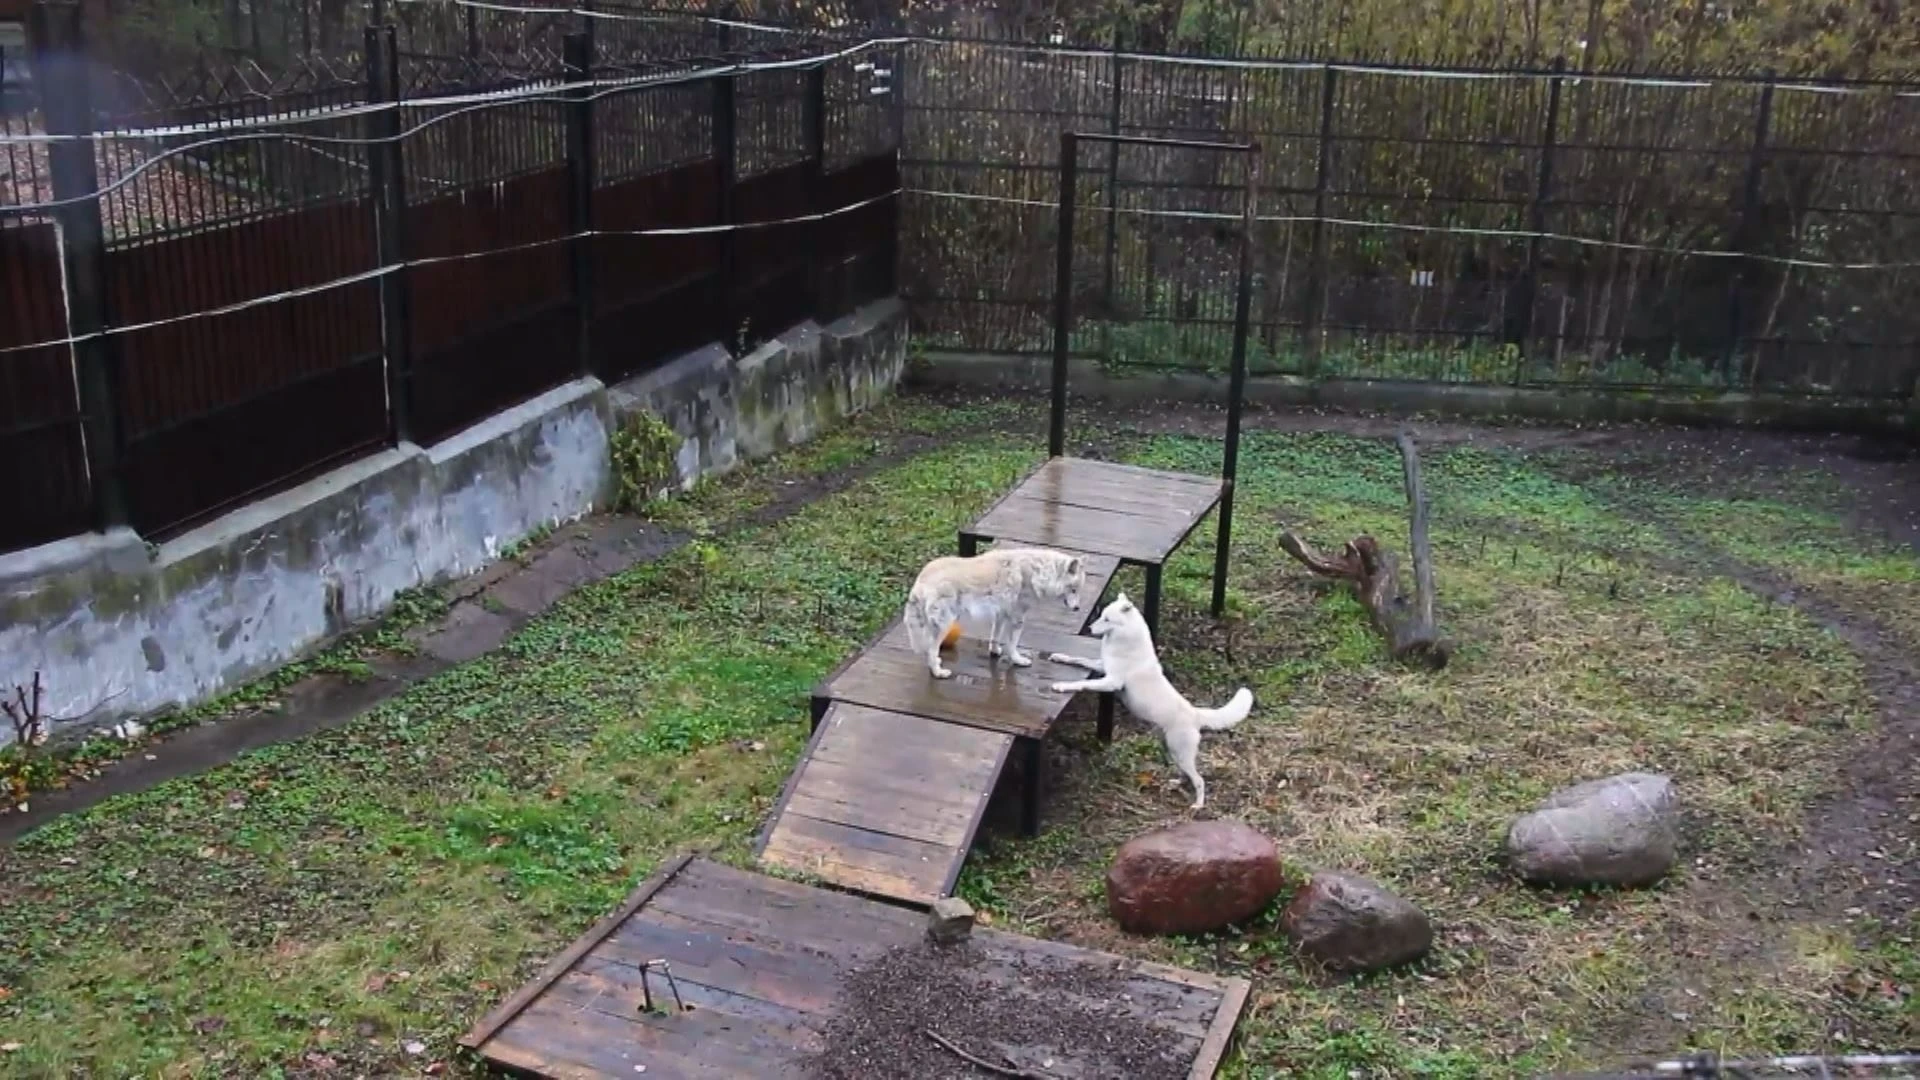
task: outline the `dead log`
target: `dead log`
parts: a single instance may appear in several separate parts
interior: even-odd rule
[[[1411,596],[1402,589],[1397,559],[1368,534],[1350,540],[1337,556],[1324,556],[1282,524],[1281,547],[1316,575],[1350,582],[1377,629],[1386,638],[1393,658],[1437,670],[1447,665],[1452,647],[1438,635],[1434,613],[1435,584],[1428,524],[1428,506],[1415,445],[1409,434],[1402,433],[1398,438],[1410,508],[1410,544],[1414,565],[1414,589]]]

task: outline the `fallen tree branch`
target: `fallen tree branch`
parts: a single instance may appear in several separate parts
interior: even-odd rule
[[[1282,525],[1281,548],[1317,575],[1350,582],[1377,629],[1386,638],[1393,658],[1438,670],[1450,660],[1451,646],[1439,637],[1434,614],[1435,583],[1428,525],[1428,507],[1416,449],[1410,434],[1403,433],[1398,437],[1410,510],[1410,546],[1414,564],[1414,593],[1409,597],[1401,587],[1397,560],[1370,535],[1361,535],[1348,542],[1337,556],[1324,555]]]
[[[1018,1080],[1057,1080],[1049,1074],[1031,1071],[994,1064],[972,1054],[930,1029],[925,1029],[925,1035],[950,1052],[981,1069]]]

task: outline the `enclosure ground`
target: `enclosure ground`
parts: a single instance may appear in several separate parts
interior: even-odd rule
[[[1329,866],[1376,876],[1430,911],[1440,932],[1434,955],[1414,971],[1348,982],[1304,971],[1267,915],[1231,933],[1175,942],[1123,937],[1105,919],[1102,877],[1115,844],[1185,815],[1187,796],[1156,741],[1136,723],[1103,749],[1087,715],[1063,723],[1044,833],[1030,842],[991,829],[961,888],[999,927],[1256,980],[1228,1075],[1500,1076],[1702,1047],[1753,1053],[1919,1044],[1914,767],[1920,580],[1912,464],[1847,458],[1850,442],[1747,435],[1418,425],[1432,496],[1442,624],[1462,648],[1439,676],[1388,665],[1358,603],[1279,553],[1277,520],[1327,545],[1364,531],[1404,545],[1404,507],[1389,421],[1255,413],[1242,458],[1229,619],[1206,616],[1209,552],[1185,552],[1169,566],[1162,638],[1171,678],[1207,702],[1249,684],[1259,703],[1250,722],[1202,747],[1211,816],[1243,818],[1279,839],[1294,873]],[[12,1075],[469,1075],[455,1037],[672,852],[697,843],[738,864],[804,742],[807,690],[894,613],[913,572],[1042,454],[1043,414],[1014,404],[911,398],[775,465],[715,485],[664,510],[657,525],[689,541],[559,600],[491,651],[426,678],[354,721],[65,817],[0,854],[0,1072]],[[1520,887],[1497,858],[1504,822],[1560,783],[1637,766],[1671,772],[1689,809],[1683,871],[1642,893],[1547,894]],[[1219,414],[1197,409],[1137,417],[1106,411],[1072,432],[1072,452],[1200,472],[1217,469]]]

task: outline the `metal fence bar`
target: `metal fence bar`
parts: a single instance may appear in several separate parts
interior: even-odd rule
[[[1058,232],[1053,323],[1053,361],[1051,379],[1049,426],[1049,457],[1059,457],[1064,454],[1065,419],[1070,353],[1075,212],[1079,135],[1068,130],[1061,135],[1061,159],[1057,219]]]
[[[1528,241],[1525,268],[1517,300],[1509,312],[1508,343],[1517,347],[1523,356],[1532,338],[1534,313],[1537,304],[1541,249],[1540,235],[1546,231],[1547,210],[1552,194],[1554,156],[1556,147],[1564,79],[1557,74],[1549,83],[1549,96],[1542,130],[1534,193],[1528,212],[1529,227],[1534,234]],[[1515,382],[1521,381],[1525,360],[1515,368]],[[1565,69],[1564,57],[1555,61],[1556,73]]]
[[[370,125],[378,140],[367,145],[366,151],[375,221],[377,260],[381,267],[398,267],[406,261],[404,227],[407,205],[405,171],[398,110],[390,109],[376,114]],[[413,439],[410,290],[405,272],[390,272],[381,278],[382,343],[385,356],[390,432],[395,443]],[[392,27],[367,26],[364,34],[369,104],[395,104],[401,99],[395,33]]]
[[[1738,204],[1733,250],[1750,254],[1755,243],[1754,227],[1756,215],[1760,208],[1760,190],[1762,175],[1767,163],[1767,146],[1772,119],[1776,83],[1769,81],[1762,86],[1757,102],[1752,141]],[[1745,295],[1756,277],[1752,261],[1745,261],[1739,270],[1729,276],[1727,341],[1724,356],[1724,376],[1730,383],[1737,374],[1740,349],[1745,330]]]
[[[1328,65],[1322,71],[1316,172],[1314,186],[1314,216],[1307,305],[1302,324],[1304,369],[1308,378],[1318,374],[1325,347],[1324,321],[1327,306],[1329,255],[1326,224],[1327,204],[1332,167],[1335,124],[1335,101],[1338,88],[1338,69]]]
[[[54,218],[60,227],[70,335],[77,337],[95,334],[110,325],[105,268],[105,238],[94,144],[92,86],[87,63],[79,5],[40,3],[31,8],[29,25],[36,70],[49,135],[78,137],[55,142],[47,149]],[[88,465],[95,501],[95,518],[102,529],[126,524],[130,515],[120,458],[122,439],[116,408],[119,346],[113,338],[91,337],[74,345]]]
[[[581,375],[593,374],[593,354],[590,337],[593,320],[592,238],[585,236],[593,227],[594,155],[593,110],[589,84],[594,54],[591,20],[586,20],[589,30],[568,35],[564,40],[564,69],[568,82],[577,87],[569,93],[573,101],[566,107],[566,148],[569,177],[568,198],[568,220],[575,238],[569,242],[571,286],[578,327],[576,348]]]

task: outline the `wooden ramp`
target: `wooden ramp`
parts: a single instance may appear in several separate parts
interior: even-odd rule
[[[1124,562],[1147,568],[1147,593],[1142,607],[1151,625],[1157,622],[1161,570],[1167,558],[1219,502],[1223,485],[1216,479],[1059,457],[1044,463],[960,536],[963,553],[972,553],[983,539],[1000,546],[1045,546],[1079,555],[1087,571],[1080,610],[1044,603],[1031,613],[1020,644],[1036,661],[1024,670],[987,654],[984,642],[964,636],[943,658],[955,676],[936,681],[898,619],[815,688],[812,705],[815,733],[761,836],[761,862],[882,898],[924,905],[951,892],[1009,756],[1018,754],[1023,778],[1021,824],[1028,836],[1038,832],[1045,763],[1042,743],[1072,699],[1049,685],[1087,678],[1084,670],[1044,659],[1052,653],[1097,657],[1099,644],[1081,633],[1097,614],[1109,585]],[[1112,738],[1112,695],[1101,695],[1099,736]]]
[[[925,905],[951,893],[1014,739],[1011,735],[843,702],[831,705],[788,784],[762,841],[758,856],[763,864],[803,873],[862,892]]]
[[[847,979],[891,949],[916,944],[924,934],[923,914],[683,857],[669,864],[461,1039],[494,1067],[565,1080],[681,1080],[687,1078],[807,1077],[841,1008]],[[1100,980],[1121,979],[1124,993],[1103,996],[1097,1007],[1116,1023],[1148,1030],[1195,1080],[1213,1077],[1248,996],[1249,984],[982,929],[968,942],[969,973],[1041,1015],[1076,1007],[1073,996],[1034,985],[1070,981],[1076,971]],[[993,1055],[1044,1057],[1061,1077],[1100,1077],[1104,1072],[1089,1048],[990,1044],[991,1032],[956,1031],[945,1033]],[[928,1075],[959,1075],[966,1067],[928,1041]],[[900,994],[925,996],[927,989],[903,984]],[[673,989],[656,965],[664,961],[673,978]],[[650,989],[656,1011],[642,1008]]]

